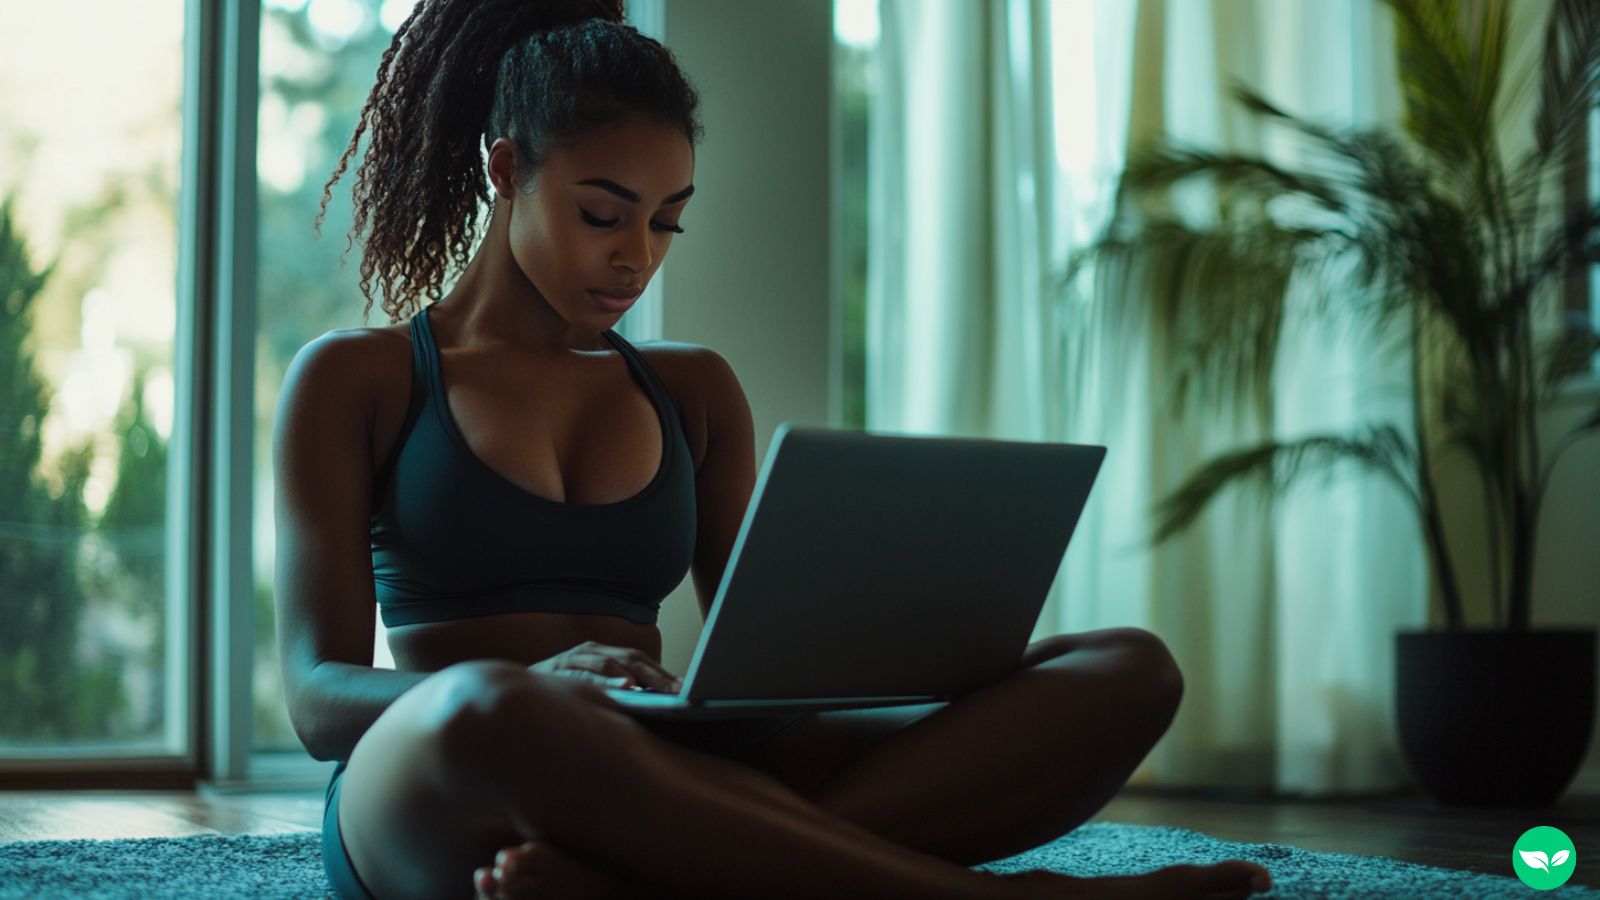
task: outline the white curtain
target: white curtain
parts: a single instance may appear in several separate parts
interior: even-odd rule
[[[1355,477],[1296,490],[1270,516],[1254,494],[1225,496],[1190,532],[1153,550],[1145,544],[1151,506],[1211,455],[1265,438],[1344,430],[1367,420],[1408,421],[1404,367],[1313,322],[1292,316],[1271,407],[1239,420],[1210,415],[1178,422],[1163,405],[1167,383],[1163,362],[1137,351],[1124,360],[1072,354],[1066,322],[1094,321],[1115,296],[1088,297],[1071,318],[1052,294],[1056,271],[1103,226],[1127,147],[1158,135],[1245,152],[1268,151],[1291,163],[1301,151],[1238,110],[1226,93],[1236,78],[1289,109],[1332,124],[1392,123],[1397,119],[1389,19],[1368,0],[880,0],[880,82],[871,133],[866,426],[873,430],[1106,444],[1109,455],[1034,636],[1127,625],[1148,628],[1166,639],[1186,675],[1186,698],[1173,727],[1132,779],[1135,784],[1218,787],[1307,795],[1383,791],[1408,782],[1393,730],[1393,633],[1426,621],[1425,566],[1410,511],[1388,485]],[[1203,221],[1209,198],[1198,188],[1173,195],[1174,208]]]

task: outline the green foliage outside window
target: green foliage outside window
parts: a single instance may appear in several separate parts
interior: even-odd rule
[[[86,599],[77,572],[87,515],[83,497],[93,456],[89,446],[72,449],[58,462],[56,477],[48,477],[41,465],[41,433],[52,402],[29,343],[34,303],[52,273],[53,265],[35,272],[28,259],[25,238],[15,229],[11,199],[0,205],[0,423],[5,439],[0,441],[0,620],[7,624],[0,632],[0,735],[5,743],[45,742],[103,737],[126,705],[115,660],[84,658],[77,648]]]

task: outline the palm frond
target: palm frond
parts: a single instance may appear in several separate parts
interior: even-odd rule
[[[1313,473],[1328,475],[1341,463],[1354,464],[1364,470],[1380,473],[1397,485],[1414,503],[1418,497],[1405,472],[1414,465],[1414,449],[1393,425],[1372,426],[1359,436],[1319,435],[1288,442],[1270,441],[1214,458],[1159,503],[1153,542],[1158,544],[1188,527],[1220,492],[1232,486],[1249,483],[1269,489],[1272,495],[1281,494],[1302,478]]]
[[[1348,131],[1318,124],[1294,115],[1273,104],[1258,92],[1239,82],[1235,82],[1230,89],[1234,97],[1248,112],[1277,122],[1305,136],[1338,156],[1354,156],[1354,149],[1351,144],[1351,136]]]
[[[1397,58],[1403,98],[1405,129],[1436,161],[1469,177],[1494,154],[1493,107],[1503,65],[1508,21],[1505,3],[1493,0],[1473,5],[1479,18],[1473,40],[1463,33],[1467,13],[1461,0],[1384,0],[1396,13]]]
[[[1546,280],[1584,271],[1590,266],[1600,262],[1600,202],[1572,211],[1546,233],[1542,240],[1536,257],[1526,265],[1513,289],[1514,298],[1518,300],[1530,300]]]
[[[1538,72],[1540,88],[1534,124],[1534,145],[1520,158],[1507,177],[1510,197],[1523,221],[1530,224],[1542,214],[1536,203],[1550,168],[1571,158],[1585,149],[1589,113],[1600,93],[1600,5],[1590,0],[1555,0],[1544,33],[1544,51]],[[1561,187],[1566,194],[1581,193],[1580,185],[1574,183],[1563,173]]]
[[[1546,29],[1539,105],[1535,121],[1536,153],[1545,160],[1562,158],[1586,129],[1588,114],[1600,89],[1600,5],[1591,0],[1557,0]]]
[[[1346,205],[1336,186],[1329,180],[1313,174],[1285,169],[1256,156],[1207,152],[1202,150],[1159,145],[1133,155],[1122,176],[1121,188],[1134,193],[1161,189],[1193,177],[1202,176],[1212,179],[1220,187],[1238,190],[1251,199],[1263,203],[1285,196],[1304,198],[1332,213],[1345,213]]]
[[[1420,302],[1461,341],[1478,367],[1493,367],[1503,326],[1485,270],[1485,238],[1479,226],[1481,217],[1455,197],[1437,189],[1421,166],[1395,140],[1377,132],[1360,136],[1357,153],[1360,163],[1365,214],[1358,221],[1350,243],[1359,261],[1357,281],[1364,285],[1390,288],[1379,293],[1383,301],[1374,309],[1377,328],[1399,328],[1410,319],[1414,305]]]
[[[1347,238],[1336,229],[1286,228],[1269,223],[1197,229],[1169,219],[1138,224],[1136,233],[1125,235],[1114,229],[1073,260],[1067,277],[1073,277],[1091,260],[1099,278],[1113,277],[1122,288],[1117,306],[1109,311],[1106,334],[1092,337],[1107,340],[1112,358],[1126,358],[1129,342],[1148,332],[1154,339],[1153,354],[1170,364],[1168,401],[1180,415],[1190,400],[1221,405],[1223,401],[1265,396],[1271,379],[1283,317],[1284,289],[1292,272],[1307,261],[1325,255],[1323,247],[1340,245]]]

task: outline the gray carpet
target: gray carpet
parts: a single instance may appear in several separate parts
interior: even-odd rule
[[[328,896],[316,833],[290,835],[168,838],[138,840],[17,842],[0,845],[0,898],[233,898],[300,898]],[[1097,823],[1082,827],[1049,845],[978,868],[1002,873],[1040,867],[1081,876],[1141,873],[1172,864],[1247,859],[1264,865],[1274,874],[1275,889],[1261,898],[1516,898],[1526,900],[1533,891],[1509,874],[1503,877],[1432,868],[1375,857],[1317,853],[1279,845],[1222,841],[1188,829]],[[1600,898],[1600,891],[1569,884],[1544,896]]]

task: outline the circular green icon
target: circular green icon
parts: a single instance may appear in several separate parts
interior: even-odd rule
[[[1573,842],[1562,830],[1551,826],[1536,826],[1523,833],[1514,844],[1512,859],[1514,869],[1521,882],[1537,890],[1550,890],[1561,886],[1567,882],[1575,870],[1577,860]]]

